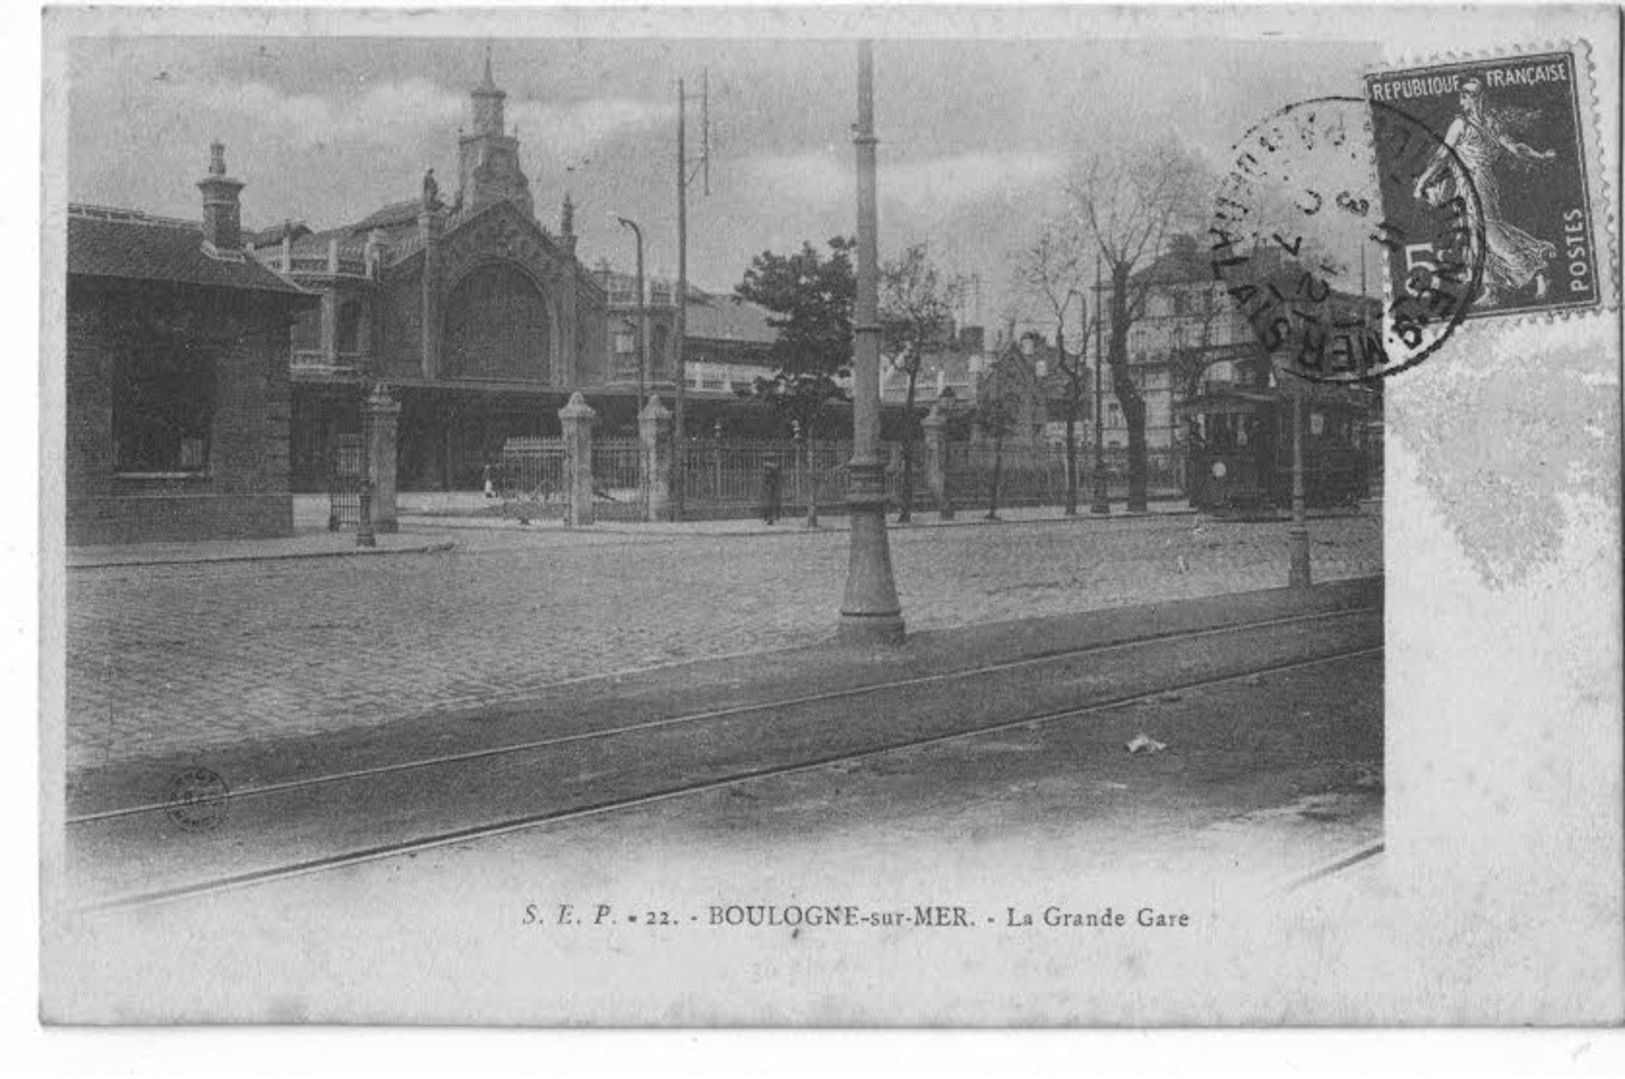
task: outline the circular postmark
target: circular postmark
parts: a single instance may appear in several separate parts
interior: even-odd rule
[[[1351,383],[1371,381],[1414,366],[1440,348],[1464,319],[1480,289],[1484,265],[1484,218],[1472,177],[1452,148],[1432,130],[1394,107],[1356,97],[1326,97],[1289,105],[1254,126],[1235,146],[1235,164],[1218,189],[1210,231],[1212,269],[1277,367],[1314,381]]]
[[[180,828],[190,831],[208,831],[218,827],[228,816],[229,789],[219,774],[205,767],[198,766],[183,770],[174,776],[169,784],[166,813],[170,820]]]

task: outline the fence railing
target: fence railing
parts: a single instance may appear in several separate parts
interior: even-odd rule
[[[355,434],[337,436],[330,462],[328,486],[330,505],[328,527],[331,532],[346,527],[360,526],[360,490],[367,471],[363,436]]]
[[[804,514],[814,502],[820,511],[838,511],[844,507],[852,445],[847,441],[742,440],[695,439],[682,446],[681,463],[685,516],[694,520],[751,516],[762,512],[769,462],[778,466],[779,513],[785,517]],[[1063,505],[1067,494],[1066,456],[1060,447],[1012,445],[997,453],[991,444],[949,443],[943,464],[946,494],[955,507],[968,509],[989,502],[996,460],[999,474],[998,503],[1002,507]],[[569,467],[563,438],[514,438],[505,443],[500,462],[491,467],[493,485],[507,516],[541,520],[565,518],[570,495]],[[595,438],[592,448],[593,516],[599,520],[643,521],[648,494],[643,473],[645,454],[640,438]],[[1177,450],[1148,450],[1148,492],[1153,498],[1179,496],[1185,489],[1183,454]],[[912,492],[915,510],[939,509],[931,487],[927,446],[915,445]],[[882,445],[888,497],[895,510],[903,498],[904,461],[900,443]],[[1103,455],[1109,495],[1116,501],[1127,496],[1127,452],[1117,447]],[[1093,452],[1080,449],[1077,458],[1079,499],[1086,500],[1093,494],[1094,464]]]
[[[523,522],[565,518],[568,502],[564,441],[560,438],[510,438],[504,445],[500,461],[493,469],[492,482],[498,496],[502,501],[504,516],[516,517]]]
[[[638,521],[644,518],[645,490],[642,480],[642,444],[638,438],[607,438],[594,440],[592,450],[594,516],[601,520]]]

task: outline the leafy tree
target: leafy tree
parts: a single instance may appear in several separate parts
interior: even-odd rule
[[[931,261],[927,243],[909,246],[900,257],[880,267],[879,300],[883,352],[893,368],[905,375],[906,384],[902,449],[903,469],[899,523],[911,522],[912,514],[917,419],[915,404],[918,378],[924,357],[933,350],[949,346],[953,338],[953,313],[964,284],[958,277],[945,277]]]
[[[827,257],[807,241],[800,251],[786,255],[765,251],[755,257],[734,294],[773,313],[768,323],[780,332],[773,354],[780,367],[791,374],[831,375],[850,362],[852,351],[852,322],[856,288],[852,257],[855,240],[837,236],[829,241]]]
[[[1175,232],[1197,226],[1210,201],[1212,181],[1200,162],[1174,141],[1166,141],[1149,146],[1107,150],[1087,164],[1071,186],[1070,195],[1103,262],[1108,278],[1104,312],[1109,332],[1106,358],[1128,430],[1128,510],[1142,513],[1147,507],[1146,404],[1134,382],[1129,364],[1128,339],[1131,326],[1145,316],[1147,295],[1152,285],[1139,272],[1156,261]]]

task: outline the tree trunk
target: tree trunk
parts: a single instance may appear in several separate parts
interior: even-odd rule
[[[999,501],[999,491],[1002,463],[1002,434],[997,434],[994,440],[995,457],[990,486],[990,496],[989,509],[986,515],[986,520],[999,520],[997,513]]]
[[[1078,477],[1076,435],[1076,400],[1069,400],[1066,421],[1066,487],[1064,511],[1066,516],[1075,516],[1077,512]]]
[[[805,524],[806,529],[817,529],[819,525],[817,505],[817,483],[816,444],[811,435],[809,426],[806,441],[806,462],[807,512]]]
[[[914,424],[914,407],[918,369],[916,365],[908,369],[905,402],[902,449],[903,465],[900,495],[902,503],[898,519],[899,524],[911,523],[913,498]]]
[[[1108,363],[1111,369],[1114,394],[1120,403],[1127,431],[1128,512],[1145,512],[1147,508],[1147,462],[1145,428],[1146,410],[1144,400],[1133,381],[1128,354],[1128,335],[1130,330],[1128,291],[1130,266],[1124,262],[1112,266],[1112,313]]]

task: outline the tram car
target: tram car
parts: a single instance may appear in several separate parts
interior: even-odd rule
[[[1180,406],[1187,432],[1187,491],[1193,508],[1219,516],[1284,511],[1291,506],[1293,401],[1274,387],[1227,387],[1215,389]],[[1373,455],[1367,442],[1373,437],[1370,420],[1380,407],[1375,392],[1363,387],[1316,385],[1302,406],[1305,499],[1310,507],[1352,506],[1370,494]]]

